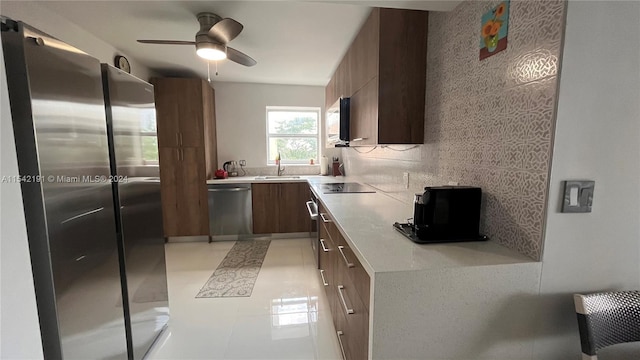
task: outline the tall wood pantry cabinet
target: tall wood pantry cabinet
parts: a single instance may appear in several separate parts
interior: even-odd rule
[[[213,178],[217,163],[216,129],[215,118],[215,91],[205,80],[188,78],[155,78],[151,81],[154,86],[157,117],[157,128],[164,229],[165,236],[190,236],[209,235],[209,216],[206,180]]]

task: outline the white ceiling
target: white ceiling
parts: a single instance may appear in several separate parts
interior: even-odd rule
[[[460,1],[277,1],[42,1],[41,4],[144,64],[157,73],[167,76],[181,75],[207,77],[207,63],[195,54],[195,47],[180,45],[153,45],[136,43],[137,39],[193,40],[199,26],[195,16],[199,12],[209,11],[224,17],[230,17],[244,24],[244,30],[230,45],[254,58],[259,63],[253,67],[245,67],[227,60],[218,63],[218,76],[213,75],[214,67],[212,63],[212,81],[221,81],[313,85],[325,85],[358,30],[370,12],[370,6],[410,8],[424,10],[451,10]]]

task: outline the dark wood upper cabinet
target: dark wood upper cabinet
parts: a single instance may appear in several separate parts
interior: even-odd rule
[[[364,86],[354,93],[351,97],[350,128],[351,144],[355,146],[360,145],[376,145],[378,142],[378,78],[374,77]]]
[[[414,144],[423,143],[424,135],[424,122],[426,83],[426,58],[428,13],[422,11],[387,9],[381,9],[380,16],[380,37],[378,109],[378,143],[383,144]]]
[[[325,109],[327,109],[331,107],[336,101],[338,97],[335,85],[336,79],[335,73],[334,75],[330,80],[326,86],[325,89]]]
[[[154,87],[157,127],[158,147],[179,147],[180,120],[180,112],[179,105],[177,100],[179,89],[172,86],[169,80],[158,81],[160,79],[152,79],[152,83]]]
[[[353,93],[365,86],[370,80],[377,76],[379,60],[378,54],[379,50],[379,33],[380,9],[374,8],[372,12],[363,25],[356,36],[350,48],[352,53],[350,70],[351,74],[351,80],[353,88]]]
[[[346,77],[343,68],[339,66],[328,85],[333,89],[326,91],[328,105],[332,104],[342,95],[351,97],[351,125],[350,134],[351,146],[383,144],[421,144],[424,140],[424,112],[426,88],[426,55],[428,12],[413,10],[374,8],[353,41],[341,64],[348,62]],[[343,89],[344,93],[340,94],[336,89]]]

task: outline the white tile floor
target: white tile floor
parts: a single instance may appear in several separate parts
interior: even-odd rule
[[[243,298],[194,298],[235,242],[193,243],[169,243],[166,247],[169,296],[171,319],[168,327],[148,355],[148,359],[333,359],[341,359],[340,352],[327,302],[313,258],[309,238],[272,240],[251,296]]]

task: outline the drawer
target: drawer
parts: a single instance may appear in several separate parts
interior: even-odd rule
[[[319,207],[319,211],[318,220],[325,228],[332,239],[337,243],[337,236],[340,234],[333,220],[330,216],[324,209],[323,207]]]
[[[335,286],[335,271],[338,258],[337,248],[331,239],[327,236],[326,231],[323,227],[320,227],[319,236],[323,241],[318,244],[319,258],[319,270],[329,305],[335,322],[335,314],[337,310],[335,299],[336,299]]]
[[[338,268],[335,292],[336,296],[335,305],[338,314],[334,317],[337,324],[335,330],[342,329],[343,333],[341,339],[345,354],[348,360],[363,359],[367,359],[368,345],[369,321],[369,315],[368,311],[358,296],[352,284],[345,274],[340,272],[341,266],[338,266]]]
[[[344,267],[340,270],[345,272],[347,276],[351,281],[367,310],[369,309],[370,293],[370,278],[350,247],[339,232],[336,239],[334,237],[337,247],[338,262]]]
[[[340,311],[335,318],[334,316],[334,326],[336,331],[336,335],[338,340],[343,360],[351,360],[356,359],[357,354],[353,354],[351,348],[350,344],[354,341],[352,335],[353,335],[344,314]]]

